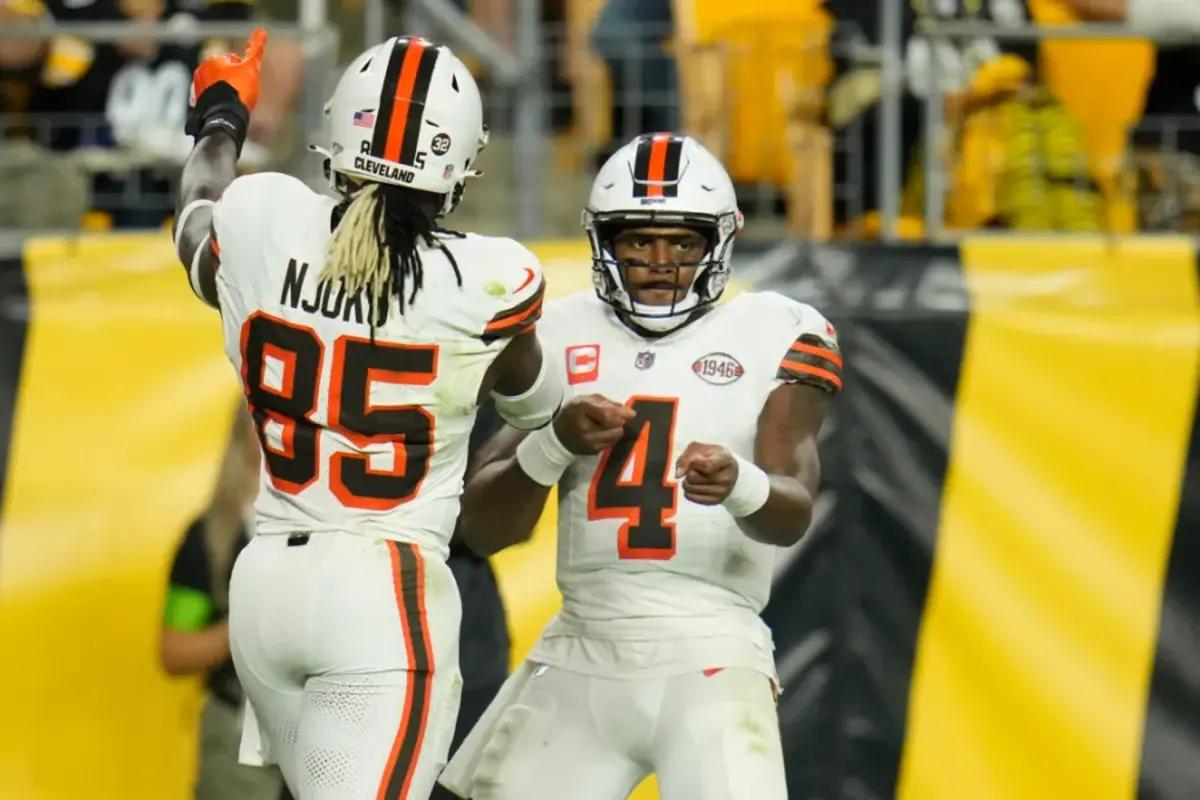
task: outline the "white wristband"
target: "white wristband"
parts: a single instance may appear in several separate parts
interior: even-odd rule
[[[735,518],[746,517],[762,508],[766,503],[770,494],[770,479],[766,472],[752,462],[739,456],[735,455],[738,466],[738,475],[732,490],[723,503],[726,510]]]
[[[193,256],[189,269],[189,280],[191,288],[197,297],[207,304],[208,302],[203,293],[200,282],[200,276],[199,271],[201,259],[204,249],[209,246],[210,238],[211,234],[206,234],[204,238],[197,247]]]
[[[178,217],[175,228],[174,244],[176,252],[178,253],[183,233],[189,217],[193,212],[202,208],[211,208],[215,205],[215,201],[208,199],[199,199],[193,201],[183,208]]]
[[[542,362],[537,376],[532,385],[524,392],[517,396],[505,396],[495,392],[491,393],[497,411],[504,421],[516,429],[526,431],[533,430],[546,425],[557,413],[563,402],[564,383],[559,370],[553,368],[548,357],[543,354]]]
[[[548,487],[556,485],[576,456],[564,446],[558,438],[551,423],[534,431],[524,438],[518,446],[516,452],[517,461],[523,471],[535,482]]]

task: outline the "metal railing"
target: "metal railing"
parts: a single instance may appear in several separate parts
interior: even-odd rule
[[[905,156],[901,149],[902,104],[914,75],[906,61],[901,2],[881,1],[880,30],[777,45],[769,34],[726,32],[721,42],[691,49],[671,33],[640,27],[601,54],[565,26],[541,23],[541,0],[515,0],[511,42],[486,31],[449,0],[414,0],[406,5],[404,32],[428,34],[478,64],[492,142],[479,161],[487,176],[471,186],[456,225],[526,237],[578,234],[578,213],[599,160],[617,144],[652,126],[680,127],[698,136],[731,165],[754,230],[774,237],[785,234],[783,208],[803,204],[839,206],[845,231],[853,235],[870,206],[865,196],[874,193],[884,240],[899,239]],[[0,114],[0,137],[17,127],[47,147],[66,129],[105,146],[81,146],[56,158],[84,174],[125,176],[107,188],[98,184],[93,199],[98,206],[169,207],[180,156],[147,146],[110,147],[115,124],[109,116],[67,112],[20,118]],[[1199,116],[1142,120],[1129,163],[1148,187],[1138,199],[1142,218],[1153,228],[1171,229],[1193,220],[1198,169],[1183,143],[1200,125]],[[304,75],[293,120],[296,144],[323,143],[326,137],[322,110],[338,75],[338,32],[328,19],[324,0],[302,0],[295,23],[270,25],[271,37],[301,42]],[[4,25],[0,40],[71,35],[100,44],[152,40],[190,45],[212,38],[237,40],[247,35],[255,23],[203,23],[175,20],[165,23],[106,22]],[[948,167],[956,155],[947,145],[947,134],[955,122],[944,113],[952,88],[934,68],[921,95],[925,234],[934,239],[956,235],[947,226]],[[933,48],[966,40],[993,39],[999,42],[1035,42],[1047,39],[1145,39],[1145,32],[1110,23],[1055,27],[1001,25],[985,21],[921,19],[912,35]],[[824,83],[798,75],[796,65],[812,61],[818,55],[874,74],[879,90],[868,117],[860,113],[835,124],[828,120]],[[779,161],[782,136],[798,169],[821,169],[828,159],[838,163],[824,190],[798,185],[794,178],[763,166]],[[361,36],[370,45],[390,34],[385,0],[365,0]],[[680,72],[676,85],[648,86],[640,70],[664,54]],[[761,106],[804,118],[785,135],[779,131],[796,120],[763,116],[758,130],[745,122],[745,109]],[[307,158],[285,165],[316,188],[325,184],[319,159]],[[736,76],[769,55],[774,59],[760,86],[748,89]],[[279,154],[250,146],[242,157],[253,167],[277,166]],[[20,203],[14,191],[0,202]],[[134,178],[149,173],[166,181]],[[1189,41],[1183,34],[1161,41]]]
[[[445,0],[413,0],[404,31],[426,34],[479,63],[486,118],[494,135],[480,162],[488,177],[472,183],[455,224],[525,237],[578,234],[579,211],[586,201],[588,185],[601,157],[648,126],[677,127],[684,121],[684,103],[677,85],[646,89],[638,71],[650,60],[683,58],[668,29],[656,31],[643,26],[609,46],[608,62],[564,26],[541,24],[539,0],[518,0],[513,48],[494,39]],[[322,143],[326,135],[322,111],[338,73],[334,60],[338,32],[315,17],[299,24],[269,24],[272,38],[301,41],[305,75],[296,113],[295,136],[299,144]],[[155,170],[169,180],[188,148],[168,157],[149,148],[92,146],[56,156],[88,174],[117,173],[128,178],[118,189],[97,192],[98,205],[169,207],[173,185],[148,188],[132,177],[140,170]],[[210,38],[239,41],[255,26],[251,23],[115,23],[5,25],[0,38],[67,35],[108,43],[148,39],[193,45]],[[68,112],[23,119],[0,116],[0,134],[22,125],[32,130],[34,139],[48,147],[66,129],[91,133],[90,140],[112,139],[110,115],[84,115]],[[742,195],[771,232],[770,220],[781,219],[786,190],[779,179],[750,175],[741,181]],[[715,111],[731,115],[731,107],[774,104],[787,81],[765,82],[754,97],[739,96],[737,85],[718,79]],[[739,154],[756,172],[779,157],[766,138],[742,136],[735,142],[713,143],[723,157]],[[710,47],[700,56],[719,57],[724,71],[736,71],[744,60],[759,57],[753,40]],[[861,175],[852,171],[828,193],[853,209],[862,209]],[[368,0],[362,33],[368,45],[383,35],[380,0]],[[306,158],[285,165],[316,188],[325,185],[318,158]],[[272,153],[255,152],[252,140],[242,155],[254,167],[282,167]],[[795,60],[810,59],[827,44],[817,41],[795,45]],[[584,124],[607,116],[615,108],[619,117],[605,136]],[[863,147],[862,136],[838,139],[836,147]],[[860,46],[856,57],[877,60],[878,54]],[[815,109],[822,101],[819,92],[802,100]],[[847,164],[861,164],[858,154],[843,154]],[[575,62],[585,57],[591,61],[584,70]],[[793,58],[779,50],[780,61]],[[729,138],[717,130],[713,139]]]
[[[1040,43],[1044,41],[1111,41],[1150,40],[1162,45],[1197,45],[1195,36],[1186,31],[1148,31],[1117,23],[1082,23],[1060,26],[1024,25],[1002,25],[990,21],[926,18],[918,21],[916,34],[935,53],[948,46],[971,40],[993,40],[999,43]],[[946,106],[949,90],[939,69],[928,70],[928,90],[923,98],[923,220],[926,239],[949,239],[968,231],[950,231],[947,226],[947,172],[955,153],[948,148]],[[1145,166],[1150,156],[1134,144],[1137,134],[1157,134],[1161,137],[1155,149],[1163,160],[1175,159],[1175,166],[1188,165],[1194,175],[1196,157],[1179,148],[1179,132],[1200,130],[1200,113],[1195,117],[1145,117],[1132,131],[1127,157],[1127,167]],[[1168,172],[1164,177],[1162,190],[1156,193],[1153,187],[1139,187],[1135,194],[1143,229],[1163,231],[1177,230],[1186,207],[1196,205],[1197,200],[1181,201],[1185,182],[1179,172]],[[897,218],[894,200],[884,207],[883,222],[886,238],[896,239]],[[897,145],[901,137],[885,135],[889,163],[900,164],[904,158]],[[899,198],[900,186],[894,173],[889,173],[884,198]],[[892,41],[885,44],[885,51],[900,52],[900,43]],[[1087,188],[1085,179],[1077,176],[1074,188],[1081,191]],[[1194,177],[1187,184],[1187,194],[1193,194]],[[894,121],[888,131],[899,131]]]
[[[176,174],[189,148],[182,126],[190,74],[185,71],[165,95],[178,101],[181,106],[158,110],[163,120],[179,122],[172,138],[165,132],[165,125],[146,124],[153,120],[155,109],[145,109],[147,119],[128,121],[133,138],[151,128],[156,135],[156,146],[118,146],[120,133],[110,106],[106,113],[88,114],[72,110],[46,111],[22,115],[0,115],[0,142],[9,137],[15,129],[24,131],[37,144],[49,149],[66,136],[81,143],[51,157],[90,176],[103,175],[133,175],[146,170]],[[258,24],[247,22],[199,22],[186,17],[167,23],[115,22],[11,24],[0,28],[0,40],[75,37],[97,45],[142,41],[191,46],[213,39],[244,40]],[[277,40],[299,41],[303,58],[303,73],[292,121],[297,139],[318,141],[324,128],[323,108],[335,77],[337,33],[312,12],[312,3],[308,0],[300,6],[303,18],[301,24],[270,24],[270,35]],[[107,196],[101,187],[92,199],[130,205],[170,205],[170,189],[158,189],[149,193],[138,188],[141,181],[127,182],[117,196]],[[271,162],[270,154],[251,143],[244,153],[250,163],[263,166]],[[319,166],[309,167],[302,176],[311,182],[319,179]],[[8,166],[0,158],[0,168]]]
[[[410,8],[419,15],[419,27],[452,44],[460,55],[467,54],[479,59],[502,91],[521,98],[512,125],[513,157],[521,166],[513,170],[515,225],[522,236],[535,236],[541,228],[540,159],[545,149],[546,90],[541,79],[542,45],[539,33],[540,0],[517,0],[517,47],[514,53],[495,42],[458,9],[443,0],[414,0]],[[272,38],[300,40],[304,62],[304,73],[296,116],[296,137],[302,141],[322,143],[326,139],[323,109],[338,75],[336,59],[337,32],[328,22],[325,0],[301,0],[297,24],[268,24]],[[76,37],[97,44],[148,41],[194,46],[211,39],[243,39],[260,23],[199,22],[186,16],[166,22],[145,23],[128,21],[69,23],[44,21],[0,27],[0,39],[51,39],[58,36]],[[130,172],[149,167],[168,168],[172,158],[127,147],[122,151],[90,147],[64,157],[88,173],[120,171]],[[110,115],[81,115],[68,112],[21,119],[0,116],[0,136],[16,128],[30,128],[41,135],[35,138],[48,145],[54,131],[70,127],[97,132],[112,128]],[[384,39],[382,0],[370,0],[364,17],[366,42],[373,44]],[[297,162],[301,177],[314,186],[325,183],[319,164],[313,159]],[[122,195],[129,204],[163,202],[163,196],[150,197],[134,188]],[[271,162],[267,154],[259,153],[258,166]]]

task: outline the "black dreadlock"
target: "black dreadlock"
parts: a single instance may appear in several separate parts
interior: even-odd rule
[[[392,185],[368,183],[348,194],[334,211],[333,220],[335,226],[322,279],[340,280],[349,295],[365,289],[374,309],[386,302],[389,290],[397,295],[401,315],[413,303],[423,284],[423,266],[419,248],[420,243],[441,249],[453,268],[458,286],[462,286],[462,274],[454,256],[439,236],[464,237],[461,233],[440,227],[436,223],[442,208],[443,196]],[[371,314],[372,337],[377,316]]]

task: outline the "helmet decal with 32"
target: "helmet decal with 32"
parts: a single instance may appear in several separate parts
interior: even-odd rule
[[[345,70],[325,110],[330,125],[331,148],[328,154],[330,179],[336,189],[343,192],[349,184],[365,181],[391,184],[444,196],[442,213],[448,213],[461,196],[465,180],[480,174],[472,168],[488,137],[478,88],[470,72],[451,50],[418,37],[394,37],[360,54]]]

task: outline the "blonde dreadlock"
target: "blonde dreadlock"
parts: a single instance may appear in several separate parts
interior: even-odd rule
[[[375,211],[378,200],[378,184],[368,184],[357,192],[345,208],[330,240],[328,257],[321,275],[322,280],[341,280],[348,294],[352,295],[364,289],[373,298],[381,298],[386,290],[390,261],[379,218]]]
[[[373,332],[379,308],[387,303],[388,289],[394,290],[399,300],[400,312],[413,303],[423,283],[423,265],[418,246],[422,240],[427,247],[439,246],[450,262],[461,287],[462,279],[456,260],[443,243],[434,237],[435,233],[455,233],[438,228],[435,223],[442,201],[442,196],[390,185],[367,183],[351,193],[335,214],[336,226],[330,240],[328,257],[321,274],[321,280],[340,281],[349,296],[365,290],[371,305],[376,311],[370,315]]]

